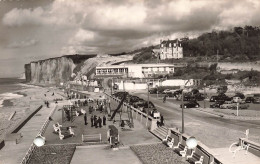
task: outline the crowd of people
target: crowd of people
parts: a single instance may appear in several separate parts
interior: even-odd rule
[[[102,119],[101,119],[100,115],[99,117],[95,115],[91,115],[91,119],[90,117],[91,123],[91,127],[99,128],[97,127],[101,128],[102,126],[102,122],[104,127],[105,125],[106,127],[106,116],[104,115]]]

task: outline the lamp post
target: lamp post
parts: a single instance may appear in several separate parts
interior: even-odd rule
[[[148,115],[149,107],[149,82],[147,83],[148,87],[148,93],[147,91],[148,97],[148,109],[147,113]]]
[[[204,110],[205,108],[205,100],[206,96],[205,98],[206,92],[205,94],[206,83],[204,83]]]
[[[113,79],[112,77],[111,89],[111,97],[113,93]]]
[[[157,90],[156,88],[157,96],[157,100],[158,98],[158,85],[156,86]]]
[[[239,102],[237,102],[237,116],[238,116],[239,104]]]
[[[186,132],[184,130],[184,105],[183,101],[184,93],[184,88],[183,86],[182,95],[182,133]]]

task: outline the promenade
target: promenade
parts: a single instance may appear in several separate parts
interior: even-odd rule
[[[128,164],[132,163],[137,164],[149,162],[156,163],[162,161],[162,163],[187,163],[186,159],[183,158],[174,153],[173,150],[162,144],[160,144],[161,140],[152,135],[142,123],[135,119],[134,120],[134,128],[129,128],[127,125],[123,128],[119,126],[119,119],[127,120],[128,116],[126,112],[121,115],[117,114],[115,118],[116,122],[108,121],[107,114],[96,111],[92,114],[103,117],[105,114],[107,118],[107,125],[97,128],[90,126],[90,115],[88,112],[88,106],[79,107],[87,111],[88,126],[84,124],[84,119],[83,115],[75,117],[72,122],[70,121],[62,120],[62,112],[61,108],[69,103],[66,99],[57,104],[51,103],[49,109],[45,106],[30,119],[18,132],[22,134],[22,139],[18,144],[14,144],[14,142],[6,142],[6,146],[0,151],[0,164],[16,164],[20,163],[33,142],[34,139],[49,115],[54,109],[54,112],[43,136],[46,137],[46,145],[38,149],[34,153],[30,162],[31,163],[40,163],[43,161],[49,162],[60,161],[67,163],[76,164],[95,163],[99,164],[104,163],[123,163]],[[225,164],[239,163],[244,164],[250,163],[251,164],[255,164],[260,162],[259,158],[250,153],[249,152],[246,156],[244,151],[239,151],[234,159],[232,156],[233,154],[228,151],[228,148],[211,148],[211,149],[215,156]],[[119,150],[112,150],[107,140],[107,131],[109,125],[113,125],[118,129],[120,140]],[[54,133],[53,124],[58,122],[65,127],[72,127],[75,133],[75,137],[70,137],[60,140],[58,135]],[[82,134],[101,134],[102,138],[102,143],[95,145],[90,145],[82,142],[81,138]],[[117,103],[111,103],[112,110],[117,107]],[[64,153],[70,149],[71,149],[65,158]]]
[[[22,159],[24,158],[26,153],[30,147],[33,142],[33,141],[36,136],[52,110],[57,107],[54,103],[50,103],[50,109],[45,106],[42,107],[39,112],[37,112],[17,133],[21,133],[22,137],[19,143],[15,145],[15,141],[9,141],[5,142],[5,146],[1,149],[0,154],[0,163],[3,164],[16,164],[21,163]]]

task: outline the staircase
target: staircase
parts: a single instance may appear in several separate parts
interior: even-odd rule
[[[151,131],[150,132],[157,137],[162,140],[163,139],[165,139],[167,134],[168,134],[168,128],[164,126],[160,126],[162,127],[157,127],[155,130]]]

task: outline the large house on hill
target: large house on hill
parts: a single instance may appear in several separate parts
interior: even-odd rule
[[[172,59],[178,59],[183,58],[183,48],[180,41],[177,39],[175,40],[166,40],[162,41],[161,39],[160,44],[160,49],[159,56],[160,60],[170,59],[174,58]]]

